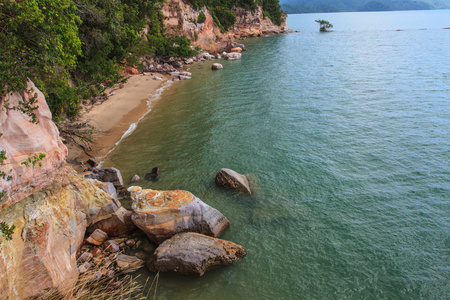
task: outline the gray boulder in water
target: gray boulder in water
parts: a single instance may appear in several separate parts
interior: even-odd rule
[[[219,186],[231,189],[235,189],[247,194],[251,194],[252,193],[246,176],[238,173],[230,169],[223,168],[216,174],[215,181],[218,186]]]
[[[155,251],[152,257],[146,265],[151,271],[172,272],[180,274],[201,276],[211,267],[219,265],[228,265],[234,263],[246,255],[246,251],[244,247],[236,244],[232,242],[206,236],[198,233],[187,232],[178,234],[163,242]]]

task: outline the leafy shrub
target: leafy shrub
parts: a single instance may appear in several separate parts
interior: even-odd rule
[[[197,23],[202,23],[206,21],[206,16],[202,11],[197,18]]]
[[[225,32],[232,26],[233,26],[236,21],[236,17],[233,12],[225,7],[221,6],[214,8],[212,12],[213,14],[213,18],[216,23],[221,29],[221,30]]]

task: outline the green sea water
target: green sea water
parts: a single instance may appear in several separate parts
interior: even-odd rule
[[[151,103],[151,111],[107,158],[103,166],[119,167],[126,182],[136,173],[142,177],[157,165],[162,171],[158,182],[138,181],[143,188],[189,190],[205,202],[221,211],[232,223],[221,237],[247,247],[247,256],[235,265],[216,268],[197,278],[161,273],[156,299],[450,299],[450,29],[450,10],[434,11],[289,15],[288,27],[301,32],[244,41],[248,50],[239,61],[221,61],[224,70],[211,71],[211,61],[190,66],[194,79],[175,83]],[[248,175],[255,195],[247,196],[217,188],[214,183],[214,176],[223,166]],[[314,20],[321,18],[334,23],[334,32],[321,34]],[[142,280],[155,274],[142,270]]]

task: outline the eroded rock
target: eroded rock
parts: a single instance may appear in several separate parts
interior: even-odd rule
[[[215,181],[218,186],[219,186],[231,189],[235,189],[247,194],[251,194],[251,190],[246,176],[238,173],[230,169],[223,168],[216,174]]]
[[[151,271],[172,272],[180,274],[201,276],[211,267],[219,265],[228,265],[234,263],[247,254],[245,248],[232,242],[206,236],[198,233],[187,232],[185,233],[180,233],[165,241],[157,248],[147,265]]]
[[[113,183],[116,188],[118,187],[122,187],[123,185],[123,181],[122,176],[119,170],[115,168],[106,168],[102,169],[94,168],[91,174],[90,174],[85,177],[91,179],[96,179],[103,182],[109,182]]]
[[[229,224],[229,220],[217,210],[206,204],[189,192],[180,190],[169,191],[144,190],[137,186],[129,188],[133,202],[132,206],[133,212],[131,218],[135,225],[145,232],[149,239],[158,244],[169,238],[177,233],[188,231],[196,232],[216,237],[218,237]]]
[[[107,233],[99,229],[96,229],[85,241],[89,243],[98,246],[102,244],[103,242],[107,237]]]

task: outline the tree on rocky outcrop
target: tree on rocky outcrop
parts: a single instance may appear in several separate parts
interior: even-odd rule
[[[329,32],[329,30],[328,29],[333,27],[333,26],[329,21],[323,20],[316,20],[314,21],[320,24],[320,32]]]

